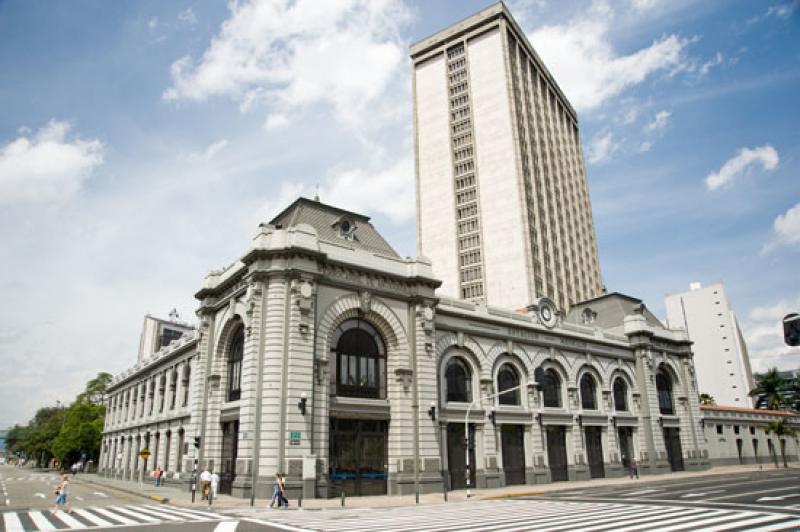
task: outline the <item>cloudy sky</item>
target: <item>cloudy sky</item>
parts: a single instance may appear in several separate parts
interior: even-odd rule
[[[27,420],[39,406],[70,400],[97,371],[118,372],[134,363],[143,314],[166,315],[174,306],[186,320],[194,320],[194,295],[207,271],[230,263],[244,251],[257,225],[301,194],[366,213],[402,255],[415,255],[409,44],[483,8],[486,1],[405,2],[394,0],[219,2],[104,1],[38,2],[0,0],[0,324],[0,427]],[[605,283],[610,290],[637,295],[662,317],[664,294],[686,290],[690,281],[723,281],[746,333],[755,369],[800,367],[800,352],[782,347],[779,320],[788,310],[800,311],[800,5],[786,0],[554,1],[512,2],[508,5],[578,111]]]

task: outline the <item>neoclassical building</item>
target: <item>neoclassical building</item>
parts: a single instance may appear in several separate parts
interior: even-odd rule
[[[614,293],[576,304],[567,312],[543,297],[522,312],[436,297],[437,281],[427,258],[402,258],[377,232],[367,217],[301,197],[257,232],[247,252],[225,269],[209,273],[198,293],[198,327],[116,377],[109,390],[100,467],[105,475],[135,478],[160,466],[170,481],[184,482],[193,467],[215,469],[222,477],[221,492],[244,497],[268,497],[275,472],[285,472],[291,493],[308,497],[425,492],[474,486],[478,488],[624,475],[628,461],[635,457],[643,474],[709,467],[690,344],[684,331],[667,330],[638,299]],[[151,455],[145,460],[138,453],[146,447]]]

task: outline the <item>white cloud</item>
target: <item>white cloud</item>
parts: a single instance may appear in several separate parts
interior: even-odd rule
[[[747,321],[743,326],[744,334],[754,372],[763,372],[773,367],[777,367],[782,370],[796,369],[800,352],[800,348],[786,346],[784,342],[782,322],[783,317],[792,312],[800,312],[800,296],[793,299],[784,299],[762,306],[756,307],[751,310]]]
[[[722,64],[724,60],[723,55],[719,52],[717,52],[714,58],[711,59],[702,64],[699,68],[699,72],[698,72],[701,77],[707,75],[710,70],[714,67]]]
[[[653,146],[653,142],[649,141],[645,141],[643,142],[642,142],[639,148],[640,153],[641,152],[645,152],[649,151],[652,147]]]
[[[625,114],[622,119],[622,123],[626,125],[635,122],[638,116],[639,110],[635,107],[631,107]]]
[[[751,18],[746,21],[747,25],[755,24],[772,17],[786,19],[791,15],[797,4],[796,1],[784,4],[771,6],[762,14]]]
[[[43,202],[68,198],[75,194],[94,169],[103,163],[103,144],[98,140],[67,139],[71,127],[69,123],[52,120],[32,137],[25,134],[0,147],[0,203],[25,202]]]
[[[265,124],[265,128],[269,130],[279,129],[288,125],[289,121],[288,117],[282,114],[273,113],[268,116]]]
[[[621,142],[615,141],[612,133],[608,131],[604,133],[599,133],[593,137],[588,147],[588,162],[594,164],[600,164],[608,162],[613,154],[619,149]]]
[[[666,110],[662,110],[657,113],[653,121],[644,126],[644,133],[654,133],[664,129],[667,126],[672,113]]]
[[[762,165],[764,169],[770,171],[777,168],[779,161],[779,156],[776,150],[770,144],[755,148],[750,148],[744,147],[740,149],[736,156],[726,161],[718,171],[710,173],[705,179],[706,187],[712,191],[730,184],[736,178],[740,175],[746,173],[751,168],[758,163]]]
[[[543,26],[530,33],[529,37],[534,47],[540,54],[573,105],[579,110],[596,108],[607,100],[640,83],[657,72],[673,70],[686,62],[684,50],[690,41],[675,34],[662,36],[647,46],[627,55],[619,55],[610,42],[611,26],[614,19],[614,12],[610,6],[596,2],[589,11],[564,24]],[[640,2],[642,8],[648,7],[649,2]]]
[[[177,17],[179,21],[191,25],[197,24],[197,18],[191,7],[189,7],[179,13]]]
[[[148,20],[147,25],[149,30],[152,31],[156,29],[158,25],[159,22],[158,17],[152,17]]]
[[[192,152],[184,157],[179,157],[180,160],[185,160],[192,163],[207,162],[211,160],[222,150],[228,145],[228,139],[222,139],[211,144],[204,150],[200,152]]]
[[[632,6],[637,10],[642,11],[650,9],[658,4],[658,0],[631,0]]]
[[[774,233],[772,239],[766,244],[762,250],[762,254],[768,253],[780,246],[795,246],[800,245],[800,204],[799,202],[782,214],[776,217],[773,223],[773,229]]]
[[[347,124],[369,125],[375,121],[380,96],[405,66],[406,46],[399,34],[399,29],[409,18],[409,12],[399,0],[346,0],[331,2],[273,0],[260,2],[230,2],[231,13],[198,62],[187,56],[175,61],[171,67],[172,85],[163,95],[164,99],[202,101],[214,96],[225,96],[242,103],[242,111],[250,110],[255,102],[268,102],[272,106],[286,109],[320,103],[331,105],[337,117]],[[362,120],[370,115],[373,120]]]

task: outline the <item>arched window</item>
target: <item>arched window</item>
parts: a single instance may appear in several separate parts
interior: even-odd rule
[[[446,389],[446,400],[449,402],[463,402],[468,403],[472,402],[471,385],[471,372],[468,365],[460,358],[454,357],[449,360],[445,371]]]
[[[581,378],[580,383],[581,405],[584,410],[597,410],[596,389],[595,379],[588,373],[585,373]]]
[[[228,370],[227,375],[228,379],[227,392],[227,401],[235,401],[241,399],[241,379],[243,355],[244,343],[244,333],[243,328],[239,328],[235,334],[231,343],[228,355]]]
[[[660,413],[673,416],[674,412],[672,397],[672,381],[670,377],[662,367],[659,370],[656,376],[656,384]]]
[[[519,386],[520,382],[519,376],[515,368],[510,364],[506,363],[499,369],[497,377],[497,384],[498,392],[502,392]],[[513,391],[501,394],[497,397],[500,405],[520,405],[520,398],[519,387]]]
[[[621,377],[615,379],[613,386],[613,394],[615,411],[621,411],[623,412],[628,411],[627,400],[627,385]]]
[[[548,369],[541,374],[539,384],[543,393],[543,402],[545,407],[557,408],[561,407],[561,386],[560,379],[557,374],[553,369]]]
[[[182,406],[187,406],[189,398],[189,387],[191,370],[189,361],[184,363],[182,382],[183,397],[182,402]]]
[[[178,371],[174,367],[171,373],[170,392],[170,404],[169,408],[170,410],[174,409],[176,405],[177,391]]]
[[[343,396],[370,398],[382,398],[385,394],[385,382],[386,360],[384,342],[377,330],[367,322],[357,319],[345,320],[336,330],[332,344],[336,353],[337,365],[337,394]]]
[[[159,413],[163,412],[166,402],[166,374],[161,374],[159,381]]]

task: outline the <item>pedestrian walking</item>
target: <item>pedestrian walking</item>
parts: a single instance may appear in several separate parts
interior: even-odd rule
[[[67,513],[72,513],[71,505],[68,501],[69,490],[68,486],[69,482],[67,475],[63,475],[62,479],[55,491],[56,498],[54,506],[50,513],[53,514],[61,507],[63,507]]]
[[[163,471],[158,467],[155,467],[157,468],[153,471],[152,476],[154,479],[154,483],[155,487],[160,487],[161,483],[161,479],[163,475]]]
[[[201,500],[207,500],[209,496],[210,490],[211,478],[211,474],[206,466],[203,470],[200,475],[201,496]]]
[[[276,473],[274,482],[273,483],[273,492],[269,507],[272,509],[277,501],[278,508],[282,507],[281,506],[283,501],[281,495],[281,489],[280,474]]]
[[[285,474],[283,473],[279,473],[280,495],[283,505],[284,509],[288,508],[289,503],[288,499],[286,495]]]
[[[630,463],[630,478],[633,479],[634,477],[639,480],[638,464],[635,458],[631,458]]]
[[[217,499],[217,492],[220,479],[219,475],[215,472],[212,472],[211,475],[210,486],[213,499]]]

